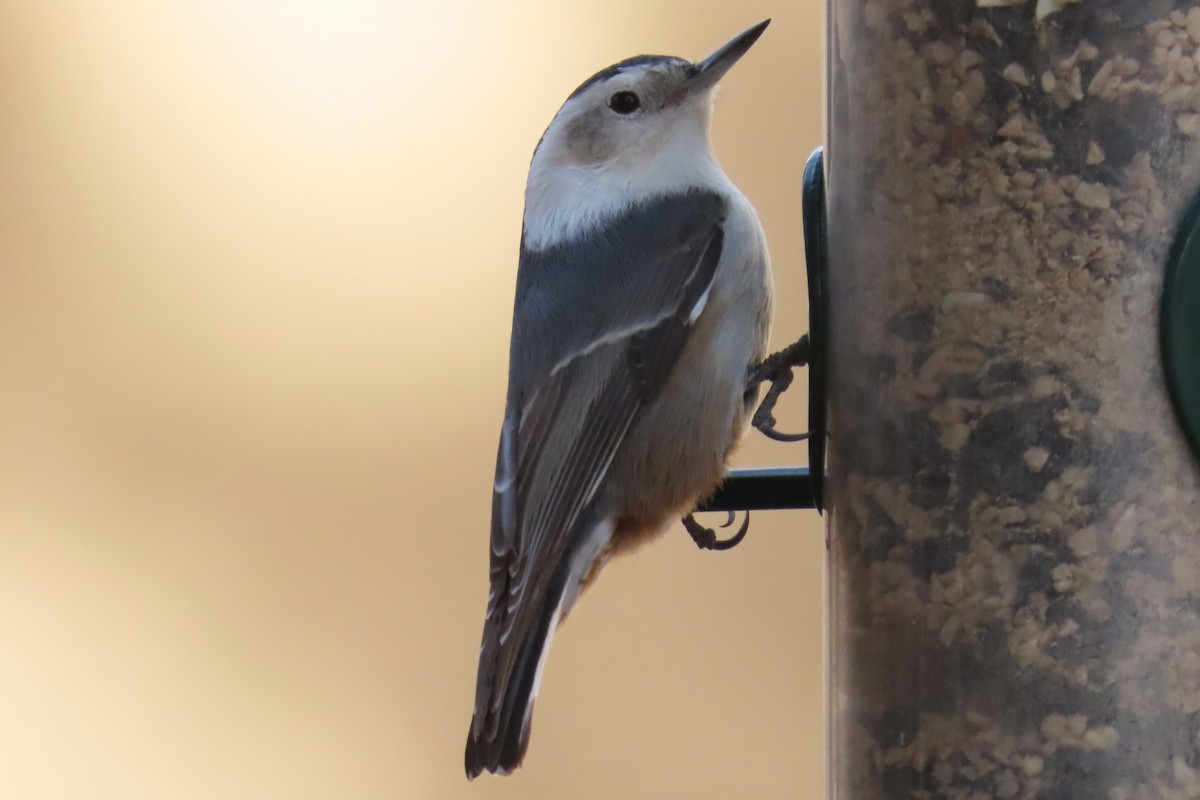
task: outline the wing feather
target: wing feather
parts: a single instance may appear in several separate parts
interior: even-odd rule
[[[522,253],[514,318],[508,401],[497,460],[491,543],[491,586],[480,661],[472,739],[494,741],[501,729],[510,680],[526,633],[541,615],[556,572],[571,550],[578,523],[592,501],[622,441],[641,409],[665,383],[686,341],[695,308],[709,290],[722,249],[725,200],[713,192],[694,192],[660,199],[651,207],[640,207],[588,239],[546,251]]]

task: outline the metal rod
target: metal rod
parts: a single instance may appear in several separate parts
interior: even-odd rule
[[[807,509],[816,507],[810,470],[806,467],[733,470],[707,502],[701,504],[698,511],[725,511]]]

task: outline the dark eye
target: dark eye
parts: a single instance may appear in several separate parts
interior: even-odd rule
[[[637,94],[631,91],[619,91],[612,95],[608,104],[610,108],[618,114],[627,115],[632,113],[640,108],[641,102]]]

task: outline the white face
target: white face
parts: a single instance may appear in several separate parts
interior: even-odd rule
[[[600,73],[580,87],[564,104],[550,125],[535,155],[535,159],[582,167],[612,166],[637,169],[647,167],[666,150],[707,150],[713,91],[710,86],[699,88],[691,80],[696,73],[696,66],[681,59],[653,58],[620,65]]]
[[[770,21],[765,21],[739,35],[698,64],[674,57],[640,56],[621,62],[594,75],[569,97],[551,123],[535,151],[528,177],[522,241],[525,249],[538,250],[578,237],[647,198],[703,187],[732,196],[739,195],[713,157],[709,136],[714,86],[755,42]]]
[[[725,186],[729,183],[713,157],[708,136],[714,90],[689,82],[695,67],[682,59],[655,59],[647,63],[621,64],[604,71],[583,84],[562,106],[535,151],[527,183],[523,242],[528,249],[538,250],[555,242],[572,239],[646,197],[685,190],[695,186]]]

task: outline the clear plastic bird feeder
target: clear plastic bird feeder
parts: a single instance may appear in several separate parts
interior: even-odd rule
[[[1200,379],[1200,257],[1187,255],[1200,171],[1200,4],[1146,0],[840,0],[829,3],[829,122],[826,153],[829,227],[829,475],[825,490],[830,522],[830,796],[836,800],[883,798],[1200,798],[1200,468],[1188,440],[1195,437]]]

